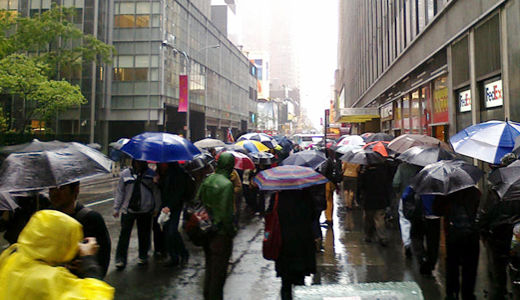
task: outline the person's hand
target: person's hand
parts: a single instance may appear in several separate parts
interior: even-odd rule
[[[166,214],[168,214],[170,211],[169,207],[163,207],[161,211]]]
[[[114,211],[113,213],[113,217],[116,218],[120,217],[119,216],[119,212],[118,211]]]
[[[79,243],[79,255],[80,257],[87,256],[91,256],[96,254],[99,248],[99,246],[97,243],[96,238],[92,237],[88,237],[83,240],[84,241]]]

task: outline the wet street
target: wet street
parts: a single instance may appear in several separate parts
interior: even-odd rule
[[[389,228],[390,242],[386,248],[376,243],[365,243],[362,231],[362,211],[358,209],[346,212],[342,207],[341,198],[335,194],[334,226],[330,229],[322,228],[324,239],[324,253],[317,254],[318,272],[315,276],[306,278],[306,285],[350,284],[354,283],[400,281],[415,281],[421,288],[425,299],[442,299],[444,295],[444,249],[441,245],[439,262],[432,278],[425,278],[419,274],[416,262],[411,259],[406,259],[402,250],[398,228]],[[81,185],[80,200],[102,214],[106,221],[112,240],[112,261],[106,280],[116,288],[116,299],[202,299],[202,285],[204,273],[204,257],[202,248],[196,247],[186,239],[186,244],[190,253],[190,260],[185,268],[173,268],[164,266],[152,256],[147,266],[137,266],[137,235],[134,227],[129,252],[129,263],[124,271],[115,270],[113,258],[120,228],[119,221],[112,217],[112,205],[113,189],[117,183],[115,179],[107,178],[94,183]],[[275,277],[274,262],[262,259],[263,221],[258,217],[242,216],[239,233],[235,238],[229,273],[225,288],[225,299],[279,299],[280,279]],[[487,284],[485,251],[481,246],[480,263],[476,292],[479,299],[483,299]]]

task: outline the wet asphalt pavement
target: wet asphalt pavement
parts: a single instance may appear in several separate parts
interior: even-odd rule
[[[343,208],[341,199],[336,193],[335,198],[334,223],[332,228],[322,228],[324,252],[317,254],[318,272],[314,276],[306,278],[306,284],[341,284],[395,281],[415,281],[421,288],[425,299],[442,299],[444,295],[444,265],[445,249],[441,244],[439,262],[432,278],[426,278],[420,275],[415,260],[405,258],[400,240],[398,228],[389,226],[390,244],[385,248],[376,243],[365,243],[362,231],[362,211],[358,209],[347,211]],[[80,200],[102,214],[108,227],[112,241],[112,261],[106,281],[116,288],[116,299],[202,299],[202,285],[204,274],[204,256],[202,248],[195,246],[185,238],[186,245],[190,253],[190,259],[185,267],[166,267],[150,253],[149,265],[137,266],[137,235],[134,227],[130,244],[128,266],[122,271],[115,270],[114,259],[120,226],[119,221],[112,217],[112,199],[116,181],[108,178],[96,184],[81,186]],[[279,299],[280,279],[275,277],[274,262],[262,259],[263,220],[256,216],[243,215],[240,222],[240,230],[234,240],[233,254],[230,263],[229,274],[225,287],[225,299]],[[481,246],[479,271],[476,291],[478,299],[483,299],[488,282],[486,268],[485,249]]]

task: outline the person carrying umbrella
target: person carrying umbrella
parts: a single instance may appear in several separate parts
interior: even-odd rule
[[[209,213],[216,228],[216,232],[212,235],[204,246],[205,262],[204,295],[204,299],[223,299],[223,290],[227,274],[227,269],[233,246],[233,239],[236,233],[236,228],[233,221],[233,184],[229,178],[233,169],[235,160],[232,154],[224,152],[220,155],[215,173],[207,177],[202,183],[198,192],[199,197]]]
[[[149,168],[147,162],[133,159],[132,162],[132,167],[122,171],[115,194],[113,209],[113,215],[116,219],[121,215],[121,230],[116,251],[116,266],[120,271],[126,267],[129,242],[134,222],[137,222],[139,245],[139,251],[138,264],[143,265],[147,263],[148,253],[150,246],[152,219],[153,215],[158,213],[161,199],[160,192],[158,187],[153,180],[155,172]]]
[[[334,202],[333,200],[334,192],[337,188],[338,184],[342,183],[343,177],[342,167],[340,160],[336,158],[336,154],[334,150],[328,147],[326,150],[327,157],[327,161],[322,165],[321,172],[329,181],[325,186],[326,191],[325,192],[327,207],[325,211],[326,221],[327,226],[332,227],[333,221],[333,212]]]

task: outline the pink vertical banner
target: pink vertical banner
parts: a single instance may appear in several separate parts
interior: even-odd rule
[[[188,100],[188,76],[186,75],[179,75],[179,99],[178,112],[187,112]]]

